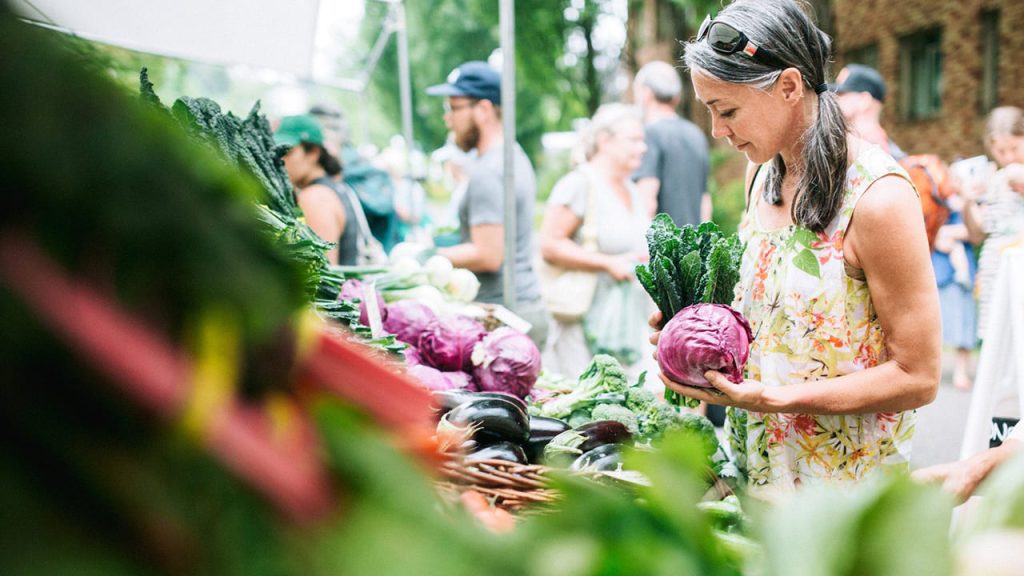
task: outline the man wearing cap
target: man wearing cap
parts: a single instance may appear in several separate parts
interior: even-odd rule
[[[632,176],[647,203],[651,216],[659,212],[668,213],[678,226],[693,225],[711,219],[712,205],[707,189],[707,180],[709,172],[709,156],[707,140],[703,132],[695,125],[675,113],[682,96],[682,84],[676,69],[666,62],[654,61],[642,67],[635,77],[633,89],[634,101],[643,114],[647,149],[640,167]]]
[[[864,140],[879,146],[898,161],[907,155],[890,139],[880,123],[880,119],[886,95],[886,85],[882,77],[875,69],[859,64],[849,64],[840,71],[834,89],[838,96],[839,104],[851,132]]]
[[[450,74],[447,82],[427,88],[427,94],[445,97],[445,122],[452,134],[456,145],[463,151],[478,150],[478,159],[468,168],[468,185],[458,207],[460,244],[439,248],[437,252],[450,259],[455,266],[466,268],[476,273],[481,285],[477,299],[482,302],[499,303],[503,301],[503,267],[505,251],[504,244],[503,127],[501,117],[501,92],[500,73],[485,62],[471,61],[461,65]],[[547,320],[540,299],[539,285],[531,263],[531,237],[536,189],[535,175],[531,162],[517,142],[514,153],[514,183],[516,199],[516,247],[515,268],[517,313],[532,324],[531,337],[542,346],[547,327]]]

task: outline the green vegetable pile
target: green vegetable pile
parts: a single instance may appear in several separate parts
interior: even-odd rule
[[[149,80],[147,70],[143,69],[140,74],[140,99],[157,110],[170,115],[194,140],[223,158],[229,167],[239,168],[254,179],[262,193],[255,206],[257,217],[270,237],[301,269],[307,297],[321,315],[337,321],[350,328],[365,342],[384,351],[397,353],[406,347],[389,335],[373,338],[369,328],[359,323],[358,302],[338,300],[341,285],[347,276],[330,266],[324,252],[333,245],[319,238],[301,218],[302,214],[295,197],[292,185],[284,168],[282,157],[287,149],[275,144],[268,120],[260,112],[260,103],[256,103],[244,120],[229,112],[225,113],[215,101],[205,98],[179,97],[168,110],[161,102]]]
[[[661,213],[656,216],[646,234],[650,262],[636,266],[636,276],[658,307],[662,315],[662,326],[684,308],[698,303],[732,304],[734,297],[734,288],[739,279],[739,270],[743,247],[737,235],[724,235],[715,223],[708,221],[696,227],[687,225],[679,229],[667,214]],[[666,388],[665,399],[674,405],[696,406],[698,402]]]
[[[598,354],[575,383],[565,379],[540,378],[534,388],[551,394],[534,401],[529,408],[531,414],[565,420],[573,428],[595,421],[610,420],[621,422],[641,444],[650,444],[659,440],[669,432],[684,430],[697,439],[709,466],[717,470],[719,463],[714,460],[719,452],[719,444],[712,423],[706,418],[697,414],[681,413],[677,407],[658,401],[654,394],[644,388],[645,373],[637,381],[631,383],[622,366],[616,359],[608,355]]]

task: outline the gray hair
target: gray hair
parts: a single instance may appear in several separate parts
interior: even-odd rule
[[[674,67],[664,61],[652,61],[645,65],[637,72],[634,82],[635,86],[644,86],[651,90],[656,100],[662,103],[670,104],[682,94],[682,83],[678,73]]]
[[[633,122],[639,125],[643,125],[641,115],[635,107],[619,103],[611,103],[600,106],[581,134],[581,141],[586,159],[590,160],[596,154],[599,137],[603,134],[614,134],[621,125],[627,122]]]
[[[714,20],[726,23],[743,32],[756,44],[769,50],[789,67],[796,68],[801,74],[806,88],[815,91],[828,80],[831,60],[831,39],[815,26],[804,7],[795,0],[737,0],[721,11]],[[826,90],[819,94],[817,119],[803,135],[803,171],[791,211],[794,222],[817,232],[823,231],[839,212],[845,190],[847,167],[847,128],[835,94]],[[716,52],[706,41],[692,40],[685,45],[685,64],[691,69],[698,68],[715,78],[725,82],[748,85],[765,91],[774,85],[783,71],[739,54],[726,55]],[[786,168],[781,156],[777,155],[768,166],[764,194],[765,201],[781,205],[781,187]]]

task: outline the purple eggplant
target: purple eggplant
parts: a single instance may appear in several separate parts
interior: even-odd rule
[[[559,434],[571,428],[566,422],[558,419],[539,416],[530,416],[529,420],[530,424],[530,434],[529,438],[523,446],[530,461],[533,462],[539,462],[543,454],[545,446],[555,437]]]
[[[432,392],[435,402],[435,407],[441,417],[459,405],[471,400],[486,398],[497,398],[509,401],[516,405],[525,413],[527,410],[527,405],[522,399],[510,394],[498,392],[473,392],[461,389],[437,391]]]
[[[482,397],[469,400],[455,407],[444,416],[438,426],[440,430],[455,427],[467,434],[480,445],[484,446],[502,441],[508,441],[521,445],[528,440],[530,432],[529,419],[526,413],[518,405],[501,398]]]
[[[467,461],[490,460],[503,460],[523,464],[529,463],[522,447],[511,442],[505,441],[500,441],[472,452],[465,457]]]
[[[624,445],[613,443],[611,444],[604,444],[582,454],[569,466],[570,470],[577,471],[585,470],[588,471],[615,471],[622,465],[623,461]]]
[[[546,463],[557,466],[567,466],[584,453],[606,444],[622,444],[632,439],[632,435],[623,423],[609,420],[603,420],[585,424],[574,429],[563,432],[551,440],[545,448],[543,458]]]

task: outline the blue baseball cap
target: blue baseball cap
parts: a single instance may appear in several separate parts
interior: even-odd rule
[[[446,83],[432,86],[426,89],[426,94],[434,96],[458,96],[490,101],[496,105],[501,105],[501,78],[499,72],[483,61],[470,61],[459,66],[450,73]]]

